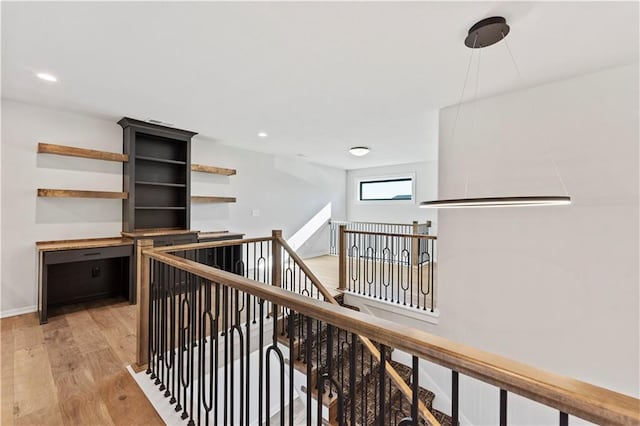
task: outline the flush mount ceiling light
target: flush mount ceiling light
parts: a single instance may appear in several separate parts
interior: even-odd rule
[[[553,164],[557,175],[564,189],[565,195],[541,196],[505,196],[497,197],[465,198],[453,199],[445,199],[421,202],[420,208],[466,208],[489,207],[510,207],[566,205],[571,204],[571,199],[568,195],[554,162]],[[490,46],[503,40],[510,57],[518,74],[521,78],[517,65],[505,39],[510,30],[504,17],[491,17],[479,21],[470,28],[463,44],[472,50],[461,96],[457,108],[453,130],[454,136],[461,104],[463,99],[474,50]],[[479,80],[476,76],[476,94]],[[479,56],[477,73],[479,74]],[[475,93],[473,100],[475,102]]]
[[[257,136],[260,138],[266,138],[268,137],[268,133],[267,133],[263,131],[262,131],[257,134]]]
[[[42,73],[37,73],[36,76],[42,80],[49,82],[57,82],[57,77],[56,77],[52,74],[40,72]]]
[[[370,151],[371,150],[367,147],[360,146],[358,147],[353,147],[349,149],[349,153],[355,156],[360,157],[367,155]]]

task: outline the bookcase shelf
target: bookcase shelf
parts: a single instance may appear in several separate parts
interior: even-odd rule
[[[237,198],[233,197],[210,196],[191,196],[192,202],[203,203],[235,203]]]
[[[178,187],[185,188],[187,184],[181,183],[165,183],[161,182],[143,181],[136,181],[135,183],[138,185],[160,186],[171,187]]]
[[[191,139],[196,133],[184,130],[149,123],[125,117],[117,123],[123,127],[124,151],[132,160],[124,165],[123,186],[131,196],[123,204],[123,231],[128,232],[156,228],[169,228],[190,229],[190,149]]]
[[[44,197],[67,198],[92,198],[115,199],[128,199],[128,193],[126,192],[94,191],[65,189],[45,189],[39,188],[37,191],[37,197]]]
[[[76,147],[46,143],[38,143],[37,152],[42,153],[65,156],[86,158],[109,161],[122,162],[128,162],[128,155],[124,154]]]
[[[186,165],[185,161],[176,160],[161,158],[156,157],[144,156],[137,155],[135,158],[137,160],[150,161],[163,163],[179,165]]]
[[[187,208],[183,206],[138,206],[134,208],[137,210],[184,210]]]
[[[214,174],[229,176],[236,175],[236,171],[237,170],[233,169],[197,164],[191,164],[191,170],[197,172],[209,173]]]

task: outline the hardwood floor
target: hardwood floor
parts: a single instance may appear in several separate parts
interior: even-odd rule
[[[342,293],[337,290],[339,285],[338,278],[338,256],[324,255],[305,259],[304,260],[305,263],[317,277],[324,286],[332,293],[335,295]]]
[[[135,307],[123,301],[109,300],[92,303],[82,304],[52,310],[48,324],[40,326],[35,313],[0,319],[1,408],[0,422],[3,426],[16,425],[162,425],[162,421],[126,369],[135,359]]]

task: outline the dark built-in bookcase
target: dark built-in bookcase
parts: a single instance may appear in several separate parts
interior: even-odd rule
[[[124,134],[123,151],[130,160],[123,165],[123,191],[128,192],[128,197],[123,203],[123,231],[128,232],[149,229],[190,229],[190,174],[191,170],[190,151],[191,138],[198,133],[153,124],[125,117],[117,123],[122,126]]]

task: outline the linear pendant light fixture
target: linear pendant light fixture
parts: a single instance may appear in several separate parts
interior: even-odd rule
[[[571,199],[568,195],[538,196],[511,196],[472,198],[445,199],[421,202],[420,208],[458,208],[503,207],[542,206],[567,205],[571,203]],[[491,17],[479,21],[470,28],[464,42],[466,46],[472,49],[480,49],[494,44],[504,39],[511,29],[503,17]],[[464,94],[464,87],[458,107],[458,113],[460,108]],[[456,122],[454,122],[454,131],[457,124],[457,112],[456,114]],[[514,68],[519,72],[514,60]],[[467,73],[471,64],[471,56]],[[510,51],[507,46],[509,53],[513,59]],[[476,80],[476,92],[478,82]],[[561,184],[562,180],[558,174]]]

